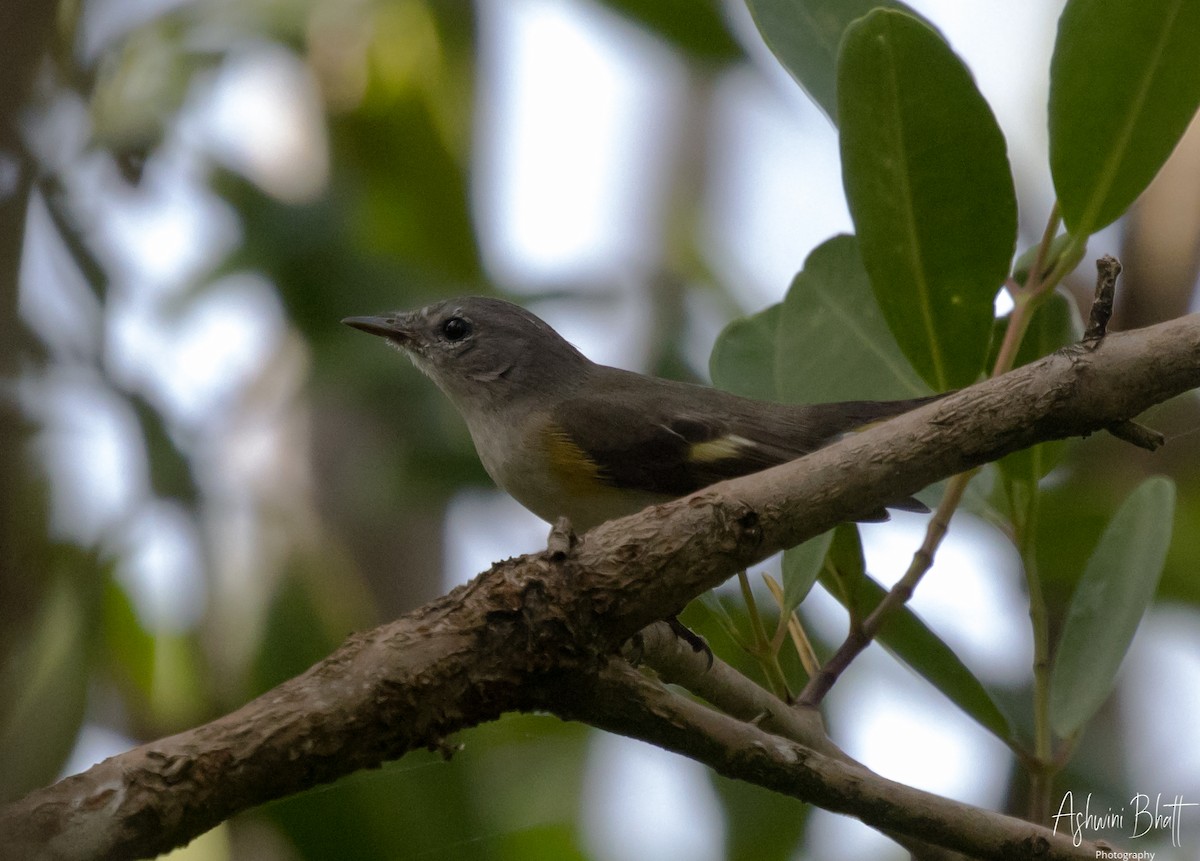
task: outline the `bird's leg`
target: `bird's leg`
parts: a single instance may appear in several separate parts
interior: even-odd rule
[[[552,558],[560,560],[568,556],[579,541],[568,517],[563,516],[558,518],[552,526],[547,541],[547,550]]]

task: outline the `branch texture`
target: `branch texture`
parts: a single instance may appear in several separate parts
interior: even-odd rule
[[[936,805],[901,794],[914,791],[699,705],[704,714],[668,709],[652,697],[643,677],[610,661],[622,642],[746,566],[943,478],[1040,441],[1090,433],[1133,418],[1144,409],[1200,385],[1200,314],[1135,332],[1110,335],[1094,345],[1072,348],[955,394],[781,467],[720,485],[597,528],[572,545],[496,564],[473,581],[393,623],[353,636],[327,659],[215,722],[146,744],[32,794],[0,811],[0,845],[19,858],[77,859],[145,857],[183,844],[237,812],[400,756],[417,747],[438,747],[447,734],[496,718],[504,711],[540,709],[673,747],[728,773],[860,818],[883,829],[985,857],[1095,858],[1095,846],[1076,847],[1038,826],[1019,822],[1023,853],[1010,818],[938,799]],[[617,710],[612,701],[626,696],[645,704],[636,716]],[[1001,856],[984,844],[1009,847]]]

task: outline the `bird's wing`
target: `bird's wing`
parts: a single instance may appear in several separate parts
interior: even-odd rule
[[[673,496],[684,495],[718,481],[755,472],[796,458],[819,446],[821,439],[812,433],[798,433],[790,440],[776,432],[772,434],[739,414],[723,412],[703,415],[668,398],[651,404],[581,398],[564,401],[555,412],[554,423],[595,466],[599,479],[614,487]]]
[[[803,456],[849,430],[907,411],[927,401],[865,402],[804,406],[788,406],[750,401],[716,390],[656,380],[656,399],[646,399],[644,387],[623,395],[619,388],[602,398],[577,396],[559,403],[552,416],[556,429],[594,465],[596,478],[612,487],[668,496],[682,496],[722,480],[756,472]],[[890,506],[923,512],[927,508],[915,499],[903,499]],[[887,519],[885,510],[872,513],[871,519]]]

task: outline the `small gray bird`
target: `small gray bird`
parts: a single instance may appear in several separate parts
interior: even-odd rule
[[[848,432],[916,408],[939,396],[882,402],[867,401],[790,405],[754,400],[712,388],[647,376],[593,363],[542,320],[519,306],[494,298],[468,297],[438,302],[412,312],[344,319],[342,323],[381,337],[404,352],[448,396],[466,422],[483,465],[495,482],[524,506],[551,524],[564,515],[580,533],[598,524],[692,492],[719,481],[759,471],[803,456]],[[928,511],[919,501],[908,497],[889,506],[912,511]],[[882,507],[868,519],[888,519]]]

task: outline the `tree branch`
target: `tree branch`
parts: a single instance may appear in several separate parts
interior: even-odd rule
[[[704,763],[725,776],[754,783],[837,812],[854,815],[869,825],[894,835],[927,841],[978,858],[998,861],[1096,859],[1098,846],[1088,843],[1075,847],[1069,834],[1057,834],[1025,821],[950,800],[884,778],[865,769],[831,757],[674,694],[622,661],[614,660],[593,680],[585,680],[572,704],[578,711],[574,716],[600,728],[648,741]]]
[[[327,659],[215,722],[135,748],[0,810],[0,835],[16,857],[66,859],[142,857],[181,845],[234,813],[400,756],[417,747],[438,747],[445,735],[515,710],[541,709],[604,726],[626,721],[623,731],[663,743],[663,727],[647,718],[644,726],[612,713],[593,691],[615,683],[609,656],[640,628],[679,611],[690,599],[757,561],[931,483],[1039,441],[1090,433],[1132,418],[1150,406],[1200,385],[1200,314],[1135,332],[1110,335],[1093,348],[1072,348],[950,396],[795,461],[596,528],[574,545],[499,563],[470,583],[388,625],[353,636]],[[691,742],[716,768],[831,807],[903,835],[928,831],[941,846],[966,847],[980,833],[1008,841],[1008,818],[983,811],[894,804],[903,788],[765,733],[750,740],[744,725],[713,712],[690,730],[714,734]],[[1024,824],[1024,837],[1057,853],[1048,830]],[[863,787],[859,794],[839,791],[843,777]]]
[[[721,660],[715,658],[711,661],[674,634],[666,623],[658,622],[641,631],[643,661],[666,683],[678,685],[706,700],[725,714],[749,723],[817,752],[865,771],[869,771],[833,743],[826,733],[820,712],[816,708],[792,707]],[[879,829],[922,861],[963,861],[964,856],[913,837],[884,829]]]

